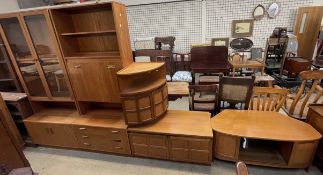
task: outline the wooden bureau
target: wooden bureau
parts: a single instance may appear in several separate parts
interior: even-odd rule
[[[212,158],[212,139],[213,137],[209,114],[205,112],[182,111],[172,110],[168,110],[165,116],[156,122],[151,124],[139,127],[128,127],[130,145],[134,156],[146,157],[170,160],[206,164],[211,164]]]

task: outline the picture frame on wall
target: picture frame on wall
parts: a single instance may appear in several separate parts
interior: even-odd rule
[[[229,47],[229,38],[228,37],[226,38],[212,38],[211,43],[212,46],[224,46]]]
[[[245,20],[233,20],[232,23],[232,37],[236,38],[241,37],[248,37],[252,36],[253,32],[254,23],[254,19],[247,19]]]

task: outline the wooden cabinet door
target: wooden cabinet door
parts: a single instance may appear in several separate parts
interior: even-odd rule
[[[50,133],[50,131],[47,124],[43,123],[29,122],[25,122],[25,125],[31,138],[33,142],[33,143],[43,145],[52,145],[53,141],[52,137]]]
[[[116,72],[121,69],[121,61],[114,61],[103,59],[104,60],[83,59],[81,60],[68,60],[68,68],[73,88],[76,94],[77,99],[80,101],[105,102],[115,103],[119,103],[120,101],[119,91],[117,81]]]

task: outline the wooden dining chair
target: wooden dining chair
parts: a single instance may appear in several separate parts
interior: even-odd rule
[[[242,162],[237,162],[236,165],[236,174],[239,175],[248,175],[248,170],[246,164]]]
[[[268,111],[274,111],[278,112],[285,102],[287,97],[288,91],[289,90],[281,88],[265,87],[254,87],[253,90],[252,100],[250,101],[249,110]]]
[[[190,103],[190,110],[195,111],[206,111],[211,113],[211,117],[215,115],[215,111],[217,104],[217,86],[215,85],[190,85],[189,87],[189,91],[190,99],[189,97]]]
[[[318,87],[319,83],[323,78],[323,70],[313,70],[309,71],[304,71],[299,74],[299,76],[302,81],[302,82],[296,94],[296,96],[292,97],[286,99],[286,102],[284,106],[284,109],[287,114],[292,117],[303,120],[306,119],[308,108],[308,104],[313,103],[319,103],[319,99],[322,95],[321,87]],[[306,85],[311,80],[310,85],[311,84],[308,91],[304,94]],[[318,91],[316,97],[313,95],[315,91]]]
[[[249,77],[229,77],[221,75],[220,76],[219,90],[218,97],[217,108],[217,112],[219,112],[223,109],[241,109],[246,110],[248,109],[253,87],[254,86],[255,76]]]

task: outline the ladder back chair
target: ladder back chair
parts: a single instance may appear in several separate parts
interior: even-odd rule
[[[217,112],[219,112],[223,109],[242,109],[247,110],[249,106],[250,99],[252,94],[252,90],[254,85],[255,76],[249,77],[229,77],[221,75],[220,76],[219,90],[218,97],[218,105]],[[236,106],[240,103],[240,107]]]
[[[321,87],[318,87],[320,82],[323,78],[323,70],[313,70],[311,71],[304,71],[299,74],[299,76],[302,81],[302,82],[297,92],[295,97],[291,97],[290,99],[287,98],[285,105],[285,110],[288,114],[290,116],[301,120],[306,119],[306,117],[308,109],[308,104],[311,103],[318,103],[319,99],[322,95],[322,91],[320,91]],[[311,81],[311,85],[309,89],[302,100],[301,99],[302,96],[305,91],[305,88],[308,81]],[[316,97],[312,96],[315,91],[318,91]],[[314,99],[312,102],[309,101],[311,98]]]
[[[254,87],[253,92],[252,100],[250,101],[249,110],[268,111],[274,111],[278,112],[285,102],[287,97],[288,91],[287,89],[278,88],[268,87]]]

